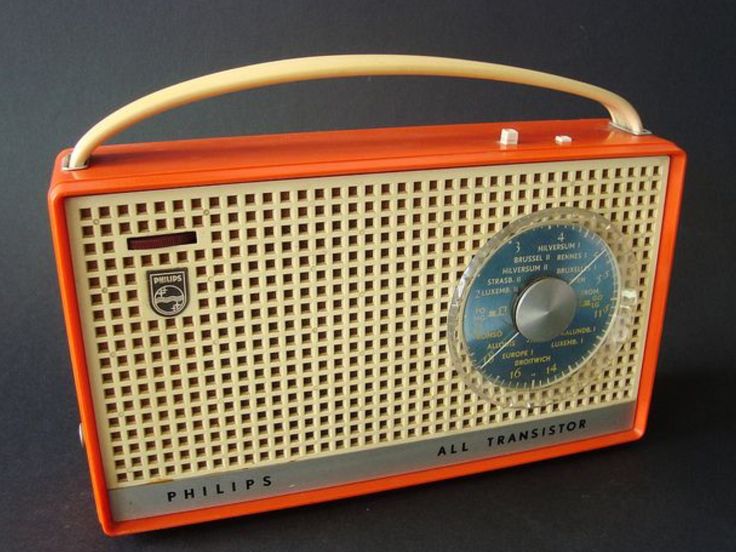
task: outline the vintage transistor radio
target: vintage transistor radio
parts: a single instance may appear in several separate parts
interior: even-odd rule
[[[361,55],[317,57],[261,64],[218,73],[172,86],[133,102],[98,123],[55,162],[49,195],[51,221],[85,444],[99,517],[107,534],[130,533],[340,498],[480,472],[634,440],[644,432],[660,342],[686,159],[678,147],[645,131],[635,110],[622,98],[601,88],[544,73],[478,62],[415,56]],[[205,97],[291,81],[368,75],[424,75],[500,80],[549,88],[597,100],[608,109],[612,120],[541,121],[302,133],[97,147],[108,138],[146,117]]]

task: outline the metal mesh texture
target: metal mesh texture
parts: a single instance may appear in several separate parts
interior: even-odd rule
[[[66,208],[87,360],[108,487],[116,488],[366,449],[622,402],[635,399],[645,335],[669,162],[667,156],[435,170],[224,185],[81,197],[67,200]],[[447,343],[447,309],[454,285],[477,250],[502,227],[521,216],[547,208],[568,206],[591,210],[610,219],[630,238],[639,269],[639,301],[629,338],[620,351],[617,362],[567,400],[535,408],[498,407],[474,395],[451,366]],[[146,272],[170,268],[188,269],[190,302],[180,316],[159,317],[149,306]],[[190,230],[196,231],[198,243],[157,250],[129,250],[127,238]]]

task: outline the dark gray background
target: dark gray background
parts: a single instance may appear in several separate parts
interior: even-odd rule
[[[0,550],[335,550],[356,549],[641,550],[734,549],[736,382],[734,362],[734,214],[736,165],[733,158],[735,17],[733,2],[675,1],[663,2],[395,1],[105,2],[5,2],[0,5],[0,283]],[[346,52],[422,53],[500,62],[554,72],[609,87],[629,98],[639,109],[648,128],[680,144],[690,155],[676,264],[648,436],[639,443],[518,468],[371,496],[115,540],[102,536],[95,517],[85,461],[77,439],[77,416],[48,228],[45,197],[53,156],[114,108],[157,88],[217,70],[280,58]],[[510,85],[423,78],[376,78],[298,84],[244,93],[201,103],[148,121],[121,136],[124,141],[375,126],[599,116],[604,113],[592,103],[554,93]]]

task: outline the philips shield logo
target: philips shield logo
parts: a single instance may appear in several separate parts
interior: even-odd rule
[[[182,312],[186,307],[189,299],[188,294],[188,282],[186,269],[176,269],[178,270],[154,271],[148,272],[148,280],[150,304],[152,308],[157,314],[168,317],[175,316]]]

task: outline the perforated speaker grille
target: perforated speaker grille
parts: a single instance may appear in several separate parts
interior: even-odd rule
[[[115,488],[365,449],[634,399],[648,314],[669,158],[657,157],[453,169],[251,183],[81,197],[68,200],[66,207],[88,366],[108,486]],[[631,239],[640,270],[638,312],[617,362],[572,400],[537,408],[499,408],[475,396],[450,366],[446,330],[448,304],[454,285],[475,252],[493,234],[519,216],[560,205],[588,209],[611,219]],[[147,270],[187,268],[191,300],[181,315],[169,318],[157,315],[148,304]],[[157,250],[129,250],[127,238],[194,230],[198,243]]]

